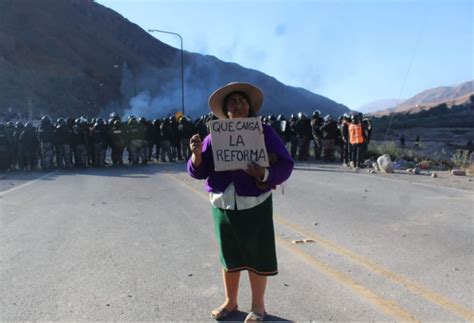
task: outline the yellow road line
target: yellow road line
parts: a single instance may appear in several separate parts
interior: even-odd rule
[[[374,272],[395,283],[403,286],[412,292],[440,306],[444,309],[449,311],[469,321],[474,321],[474,313],[473,311],[455,303],[443,296],[403,277],[400,275],[396,274],[381,266],[376,264],[369,260],[364,258],[345,248],[337,245],[329,240],[322,237],[311,231],[289,221],[280,216],[275,215],[275,220],[280,223],[314,240],[321,245],[348,258],[354,262]]]
[[[386,299],[378,295],[371,290],[363,286],[344,273],[332,267],[326,263],[313,257],[313,256],[280,237],[276,235],[276,240],[289,251],[298,255],[304,259],[308,263],[336,281],[352,290],[363,298],[371,302],[375,305],[383,310],[387,314],[393,317],[398,321],[411,321],[420,322],[411,314],[402,308],[394,301]]]
[[[277,223],[284,225],[301,234],[303,234],[314,240],[321,245],[348,258],[354,262],[370,270],[395,283],[403,286],[415,294],[443,308],[443,309],[453,313],[469,321],[474,322],[474,311],[463,306],[455,303],[447,298],[431,290],[400,275],[396,274],[381,266],[376,264],[369,260],[343,247],[337,245],[329,240],[322,237],[313,232],[287,220],[275,213],[274,218]],[[197,190],[189,185],[185,184],[174,176],[173,177],[174,179],[186,186],[201,194],[203,193]]]
[[[448,311],[457,315],[469,321],[474,322],[474,312],[471,310],[461,305],[455,303],[443,296],[420,285],[405,278],[400,275],[396,274],[381,266],[376,264],[369,260],[343,247],[337,245],[331,241],[322,237],[317,234],[289,221],[278,215],[274,214],[275,221],[288,227],[295,231],[308,237],[314,240],[322,246],[345,257],[375,273],[395,283],[403,286],[415,294],[424,298]],[[202,195],[202,192],[189,185],[184,183],[174,176],[170,175],[175,180],[198,193]]]
[[[394,301],[388,300],[378,295],[371,290],[358,283],[342,272],[332,267],[328,264],[313,257],[309,254],[295,247],[291,243],[276,235],[276,241],[291,252],[300,256],[308,263],[333,279],[337,282],[349,288],[359,295],[363,298],[368,300],[377,306],[382,309],[382,311],[390,315],[399,321],[412,321],[419,322],[414,317],[414,316],[402,308]],[[187,184],[170,174],[165,174],[187,188],[204,197],[207,197],[204,193]]]
[[[321,245],[350,259],[354,262],[370,270],[395,283],[403,286],[415,294],[424,298],[435,304],[439,305],[444,309],[453,313],[469,321],[474,322],[474,312],[471,310],[453,302],[447,298],[418,284],[407,279],[400,275],[396,274],[381,266],[376,264],[369,260],[364,258],[345,248],[337,245],[329,240],[322,237],[313,232],[287,220],[280,216],[275,214],[274,217],[277,222],[286,226],[297,232],[305,235],[314,240]],[[176,176],[168,175],[180,183],[200,194],[202,194],[202,192],[189,185],[184,183],[175,177]]]

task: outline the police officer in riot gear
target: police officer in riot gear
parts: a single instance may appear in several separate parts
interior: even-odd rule
[[[160,150],[161,152],[160,159],[162,162],[166,162],[166,156],[168,157],[168,161],[173,162],[174,162],[174,156],[171,151],[171,139],[173,135],[173,132],[171,128],[170,119],[168,118],[164,118],[160,126],[160,135],[161,139],[160,144]]]
[[[311,128],[310,121],[303,112],[298,112],[298,119],[295,124],[294,128],[297,135],[298,145],[298,159],[303,161],[308,160],[309,156],[309,145],[311,137]]]
[[[11,155],[12,153],[11,163],[10,161],[11,166],[10,166],[12,170],[17,168],[18,166],[18,169],[23,170],[24,168],[24,158],[22,154],[19,149],[19,137],[21,133],[24,129],[24,125],[21,121],[17,121],[15,125],[15,128],[11,138],[12,138],[12,148]]]
[[[155,147],[155,157],[157,161],[159,160],[160,152],[160,148],[161,135],[160,130],[161,120],[159,119],[155,119],[152,124],[153,124],[154,131],[153,132],[154,136],[153,139],[153,143]]]
[[[40,124],[37,129],[37,138],[39,142],[40,151],[41,169],[46,170],[54,168],[54,149],[55,129],[53,125],[51,124],[51,120],[49,116],[42,116]]]
[[[123,155],[124,149],[126,145],[125,134],[125,130],[123,125],[119,119],[115,119],[109,129],[109,134],[110,142],[112,149],[112,159],[113,165],[123,165]]]
[[[194,134],[194,127],[189,117],[188,116],[184,116],[179,119],[178,124],[178,130],[180,134],[181,145],[182,153],[181,151],[181,156],[185,158],[186,160],[191,156],[191,152],[189,148],[189,143],[190,139]]]
[[[107,141],[108,137],[107,128],[105,124],[104,119],[101,118],[97,118],[95,123],[91,131],[91,138],[93,149],[92,153],[93,155],[94,166],[99,167],[105,167],[105,157],[106,153]]]
[[[148,123],[146,119],[142,117],[138,119],[138,122],[140,129],[143,133],[143,141],[138,151],[138,153],[140,160],[142,164],[147,164],[148,162],[148,140],[150,136],[150,135],[148,127]]]
[[[269,115],[268,117],[267,124],[271,126],[273,128],[280,138],[284,137],[283,136],[282,130],[280,124],[280,123],[275,115]]]
[[[183,160],[183,158],[181,154],[181,150],[180,148],[181,144],[180,133],[178,130],[178,124],[175,116],[170,116],[169,118],[169,122],[172,133],[172,137],[170,138],[171,144],[171,148],[173,159]]]
[[[277,122],[280,129],[279,135],[286,147],[287,144],[290,140],[289,131],[289,127],[288,123],[285,118],[283,114],[279,114],[277,118]]]
[[[358,169],[361,165],[362,153],[361,149],[366,141],[365,132],[361,123],[360,116],[357,114],[351,117],[351,123],[349,126],[349,141],[351,145],[351,166]]]
[[[76,119],[72,135],[74,147],[74,154],[75,166],[83,168],[87,167],[88,163],[88,158],[89,136],[89,130],[88,123],[87,119],[82,117]]]
[[[368,149],[368,145],[370,142],[372,130],[372,122],[368,117],[364,116],[360,112],[359,119],[360,120],[361,120],[362,127],[364,132],[365,140],[363,146],[362,144],[361,152],[362,158],[364,158],[366,154]]]
[[[292,114],[291,113],[289,126],[290,146],[290,151],[292,158],[296,158],[296,154],[298,145],[298,138],[297,134],[295,130],[295,126],[298,119],[297,119],[296,115]]]
[[[347,166],[349,164],[350,158],[350,154],[351,150],[349,140],[349,126],[351,122],[351,117],[350,113],[345,113],[343,114],[340,126],[340,134],[342,142],[342,158],[343,166]]]
[[[16,157],[15,144],[14,139],[15,125],[12,121],[8,121],[6,124],[6,130],[7,134],[10,139],[10,146],[8,154],[8,167],[9,169],[13,169],[16,167],[14,167],[16,163]]]
[[[335,159],[334,153],[337,139],[339,135],[339,131],[337,127],[337,123],[333,119],[331,115],[326,115],[324,118],[324,123],[321,129],[322,133],[322,149],[323,157],[324,161],[329,161],[333,162]]]
[[[31,171],[35,170],[37,167],[38,159],[37,161],[38,142],[36,130],[31,122],[27,122],[24,128],[21,132],[18,139],[19,163],[20,169]]]
[[[198,133],[202,141],[208,134],[207,119],[205,116],[202,116],[196,121],[195,126],[196,132]]]
[[[11,147],[11,139],[9,135],[8,134],[5,124],[0,124],[0,171],[5,171],[9,168],[9,164]]]
[[[310,123],[311,125],[312,138],[314,143],[314,147],[315,159],[318,160],[321,158],[322,144],[322,133],[321,128],[323,125],[323,120],[321,117],[321,113],[319,110],[315,110],[312,114]]]
[[[72,132],[67,124],[66,120],[62,118],[58,118],[55,131],[56,154],[56,158],[58,167],[63,168],[71,168],[72,166],[71,154],[72,138]]]
[[[143,125],[139,124],[134,116],[131,116],[128,121],[126,131],[126,137],[127,145],[129,153],[129,160],[132,165],[139,165],[139,159],[142,153],[146,134],[146,130]],[[142,158],[142,162],[144,161]]]

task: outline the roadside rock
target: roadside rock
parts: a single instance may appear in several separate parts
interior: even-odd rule
[[[377,164],[381,171],[387,173],[394,173],[394,170],[392,162],[389,155],[387,154],[385,154],[377,158]]]
[[[466,174],[466,172],[462,170],[457,169],[453,169],[451,172],[452,175],[461,176],[465,176]]]
[[[435,178],[439,177],[438,176],[436,172],[433,172],[431,175],[431,177]]]
[[[372,165],[372,168],[377,171],[381,171],[380,170],[376,162],[375,161]]]
[[[414,169],[414,173],[418,175],[419,175],[421,171],[419,167],[415,167]]]

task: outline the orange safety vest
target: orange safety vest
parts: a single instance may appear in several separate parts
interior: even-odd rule
[[[360,124],[350,124],[349,127],[349,140],[351,145],[364,143],[363,130],[362,125]]]

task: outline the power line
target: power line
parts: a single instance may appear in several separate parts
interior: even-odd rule
[[[408,68],[404,78],[402,84],[398,98],[400,102],[400,100],[405,87],[408,76],[410,73],[414,59],[416,55],[419,46],[426,22],[427,13],[426,15],[427,10],[424,10],[423,20],[419,30],[417,38],[412,56],[409,62]],[[393,120],[395,113],[393,112],[391,116],[387,130],[384,137],[384,142],[385,142]]]

